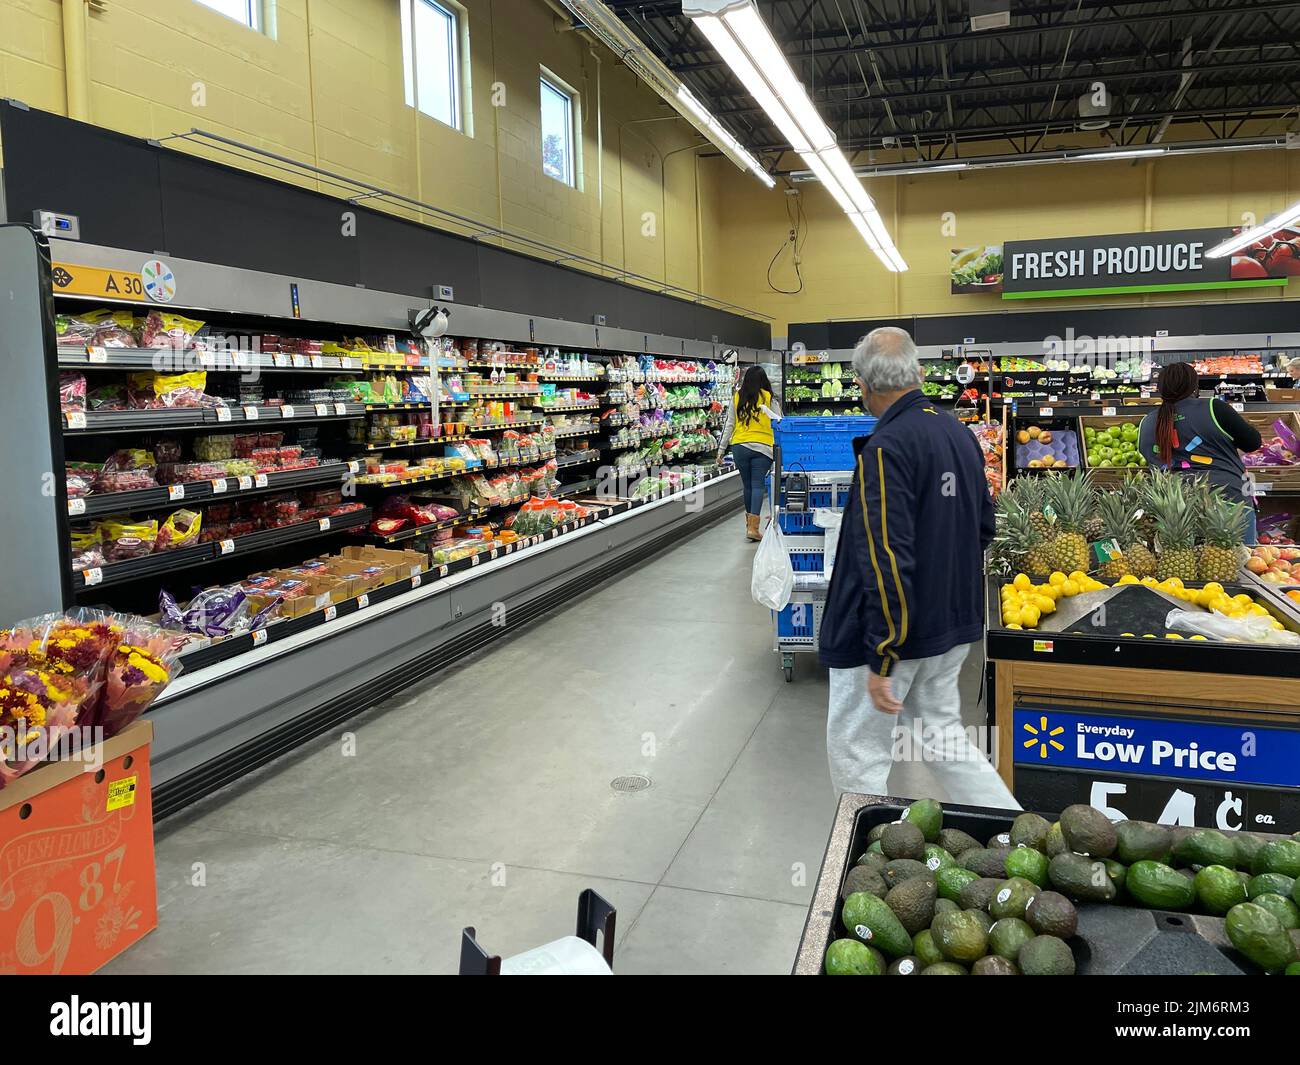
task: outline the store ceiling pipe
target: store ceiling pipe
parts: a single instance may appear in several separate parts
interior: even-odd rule
[[[64,50],[65,81],[67,102],[67,116],[75,120],[89,121],[88,62],[86,38],[86,14],[87,0],[62,0],[62,23]]]

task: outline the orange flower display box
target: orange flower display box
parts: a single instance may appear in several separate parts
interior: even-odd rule
[[[157,926],[156,883],[149,763],[152,724],[139,720],[103,744],[101,771],[87,771],[86,761],[53,762],[26,774],[0,792],[0,974],[91,974]]]

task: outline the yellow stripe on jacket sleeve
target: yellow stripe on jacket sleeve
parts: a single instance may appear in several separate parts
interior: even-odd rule
[[[896,632],[885,589],[883,574],[877,560],[873,537],[868,516],[865,494],[865,476],[861,455],[858,455],[858,468],[859,490],[863,524],[867,539],[870,560],[876,579],[887,628],[887,637],[876,648],[877,653],[883,657],[881,675],[887,675],[890,659],[898,657],[891,651],[886,651],[887,646],[893,642]]]
[[[877,450],[880,485],[882,540],[885,551],[889,558],[893,577],[900,603],[901,617],[898,644],[906,642],[908,627],[908,608],[895,555],[890,547],[886,521],[887,509],[886,504],[885,477],[883,467],[883,451]]]

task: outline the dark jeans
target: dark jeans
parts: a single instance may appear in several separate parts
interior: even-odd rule
[[[743,444],[731,444],[731,451],[733,460],[741,476],[746,513],[756,515],[760,513],[765,493],[765,479],[772,466],[772,459]]]

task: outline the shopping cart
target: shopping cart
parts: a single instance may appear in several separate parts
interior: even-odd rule
[[[832,417],[786,417],[775,426],[774,461],[770,486],[772,516],[784,534],[794,576],[794,590],[788,606],[774,613],[775,645],[787,683],[792,680],[796,653],[816,652],[830,575],[826,564],[829,545],[832,562],[834,545],[838,537],[838,519],[830,516],[841,514],[850,492],[854,463],[852,440],[871,434],[877,421],[872,415]]]

